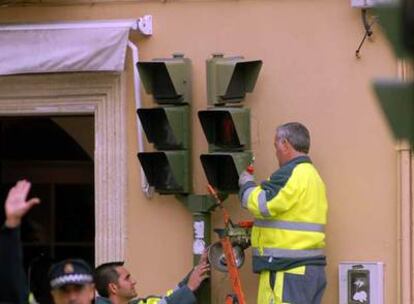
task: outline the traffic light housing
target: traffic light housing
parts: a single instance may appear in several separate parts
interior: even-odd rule
[[[412,27],[414,22],[412,19],[414,13],[407,11],[403,10],[403,6],[399,4],[391,4],[387,5],[381,5],[375,8],[378,15],[380,22],[382,28],[387,37],[391,44],[395,53],[398,58],[406,58],[410,57],[410,52],[409,45],[413,46],[414,40],[413,36],[409,36],[414,34],[414,30],[409,27]]]
[[[408,139],[414,148],[414,81],[390,79],[392,80],[376,80],[374,83],[374,89],[377,95],[381,107],[392,129],[395,136],[400,139]],[[413,60],[414,56],[414,0],[403,0],[402,3],[396,3],[378,6],[376,9],[380,23],[386,35],[390,42],[397,57],[404,59],[409,59]]]
[[[403,25],[402,23],[403,31],[403,40],[404,44],[407,49],[412,54],[414,54],[414,0],[406,0],[402,2],[402,13]]]
[[[251,149],[250,136],[250,110],[245,108],[214,107],[207,110],[198,111],[198,116],[202,126],[204,133],[209,144],[209,151],[214,153],[202,154],[200,157],[204,171],[209,182],[212,186],[223,192],[238,192],[238,179],[239,175],[250,163],[252,159],[252,153],[243,151]]]
[[[250,139],[250,110],[246,108],[217,107],[204,110],[198,112],[198,116],[203,130],[209,144],[209,150],[214,151],[237,151],[250,150],[251,146]]]
[[[147,136],[149,142],[154,144],[154,147],[159,150],[189,149],[190,132],[188,127],[189,125],[189,105],[184,105],[182,106],[164,106],[152,108],[143,108],[136,110],[145,133]]]
[[[242,107],[236,103],[242,102],[245,97],[246,92],[252,92],[262,65],[262,60],[248,61],[239,56],[226,58],[221,55],[215,55],[207,61],[207,84],[209,109],[198,111],[198,116],[204,133],[209,145],[209,153],[200,155],[200,159],[208,182],[219,191],[225,193],[237,193],[239,189],[238,182],[239,174],[247,168],[252,161],[251,142],[250,109]]]
[[[380,104],[393,131],[395,137],[399,139],[407,139],[414,144],[414,84],[412,83],[404,82],[396,80],[379,80],[374,83],[375,91],[378,97]]]
[[[137,109],[138,116],[149,143],[153,144],[156,151],[152,152],[142,152],[137,155],[143,169],[149,185],[154,187],[159,194],[187,194],[191,192],[190,148],[190,110],[191,94],[190,81],[191,61],[181,55],[174,55],[173,58],[159,59],[148,62],[138,62],[137,67],[146,92],[153,95],[154,101],[159,105],[151,108],[143,108]]]
[[[207,87],[208,103],[211,105],[219,105],[233,103],[238,103],[243,100],[247,92],[252,92],[255,86],[262,64],[262,60],[246,61],[242,56],[232,57],[225,57],[221,54],[214,54],[212,58],[207,60]]]

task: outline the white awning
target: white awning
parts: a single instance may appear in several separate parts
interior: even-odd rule
[[[37,24],[0,25],[0,75],[36,73],[72,72],[79,71],[122,71],[124,67],[129,30],[137,28],[137,20],[111,20],[113,21],[76,22]]]

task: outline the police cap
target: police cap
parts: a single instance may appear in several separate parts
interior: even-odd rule
[[[73,284],[78,285],[82,285],[93,282],[92,270],[88,264],[84,261],[80,259],[68,259],[52,265],[49,271],[49,277],[50,285],[52,289],[60,288],[64,286]]]

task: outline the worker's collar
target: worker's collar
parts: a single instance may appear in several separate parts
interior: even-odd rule
[[[282,167],[287,166],[292,164],[307,163],[312,163],[311,159],[310,158],[308,155],[300,155],[288,161],[280,167]]]
[[[111,303],[110,299],[104,297],[98,296],[97,296],[95,300],[95,303],[98,304],[111,304],[112,302]]]

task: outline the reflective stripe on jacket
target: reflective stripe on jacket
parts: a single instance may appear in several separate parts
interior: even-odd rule
[[[255,216],[255,223],[253,227],[251,240],[254,256],[274,258],[306,258],[324,255],[325,239],[324,227],[326,223],[327,211],[327,200],[323,181],[307,156],[300,156],[285,164],[270,177],[268,181],[263,182],[260,186],[250,183],[242,187],[241,192],[242,206],[248,209]]]

